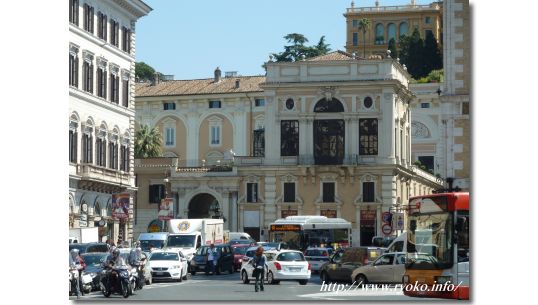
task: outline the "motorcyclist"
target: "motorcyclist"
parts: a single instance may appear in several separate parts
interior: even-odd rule
[[[135,241],[134,246],[131,250],[129,256],[129,263],[131,266],[136,268],[138,276],[139,282],[137,285],[140,285],[140,283],[144,283],[144,275],[143,268],[144,264],[141,260],[142,256],[141,254],[142,250],[140,245],[140,241]]]
[[[110,290],[111,280],[111,273],[112,269],[120,268],[126,266],[126,262],[125,261],[120,255],[120,251],[117,247],[112,247],[111,250],[111,254],[109,254],[104,265],[105,270],[107,270],[106,274],[107,282],[107,290]]]
[[[83,289],[82,286],[82,271],[85,270],[86,266],[83,259],[82,258],[79,254],[79,250],[75,248],[70,250],[70,268],[76,269],[78,272],[78,285],[76,285],[76,289],[77,297],[81,294],[84,295]]]

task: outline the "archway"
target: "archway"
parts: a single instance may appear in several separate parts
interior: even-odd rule
[[[206,193],[202,193],[195,196],[190,200],[189,205],[188,218],[195,218],[193,219],[202,218],[209,218],[213,215],[210,215],[210,207],[215,201],[215,204],[218,203],[217,199],[213,195]]]

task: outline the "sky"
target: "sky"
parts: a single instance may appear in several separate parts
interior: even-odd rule
[[[261,66],[267,60],[270,53],[282,52],[287,42],[283,37],[290,33],[304,34],[309,41],[307,45],[316,44],[323,35],[332,50],[345,50],[346,33],[344,11],[350,7],[351,0],[273,0],[269,1],[253,0],[144,0],[153,10],[150,14],[138,20],[136,27],[136,62],[142,61],[164,74],[173,75],[175,79],[190,79],[211,78],[216,67],[220,67],[221,71],[237,71],[239,75],[263,75],[265,72]],[[381,6],[409,4],[411,0],[379,0]],[[375,6],[375,0],[355,0],[355,7]],[[434,1],[416,0],[417,4],[428,4]]]

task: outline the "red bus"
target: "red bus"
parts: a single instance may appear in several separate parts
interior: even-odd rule
[[[407,235],[407,248],[406,271],[404,277],[404,295],[418,297],[428,297],[469,300],[469,192],[450,192],[420,196],[410,198],[408,208]]]

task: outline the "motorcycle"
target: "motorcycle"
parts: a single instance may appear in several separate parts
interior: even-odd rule
[[[143,288],[141,287],[140,286],[140,282],[137,269],[136,267],[132,267],[132,268],[130,271],[129,284],[130,282],[130,294],[132,295],[134,290],[137,290]]]
[[[129,271],[126,267],[106,267],[102,272],[100,285],[102,293],[105,297],[109,297],[113,293],[121,294],[124,298],[128,298],[129,295],[132,294],[132,287],[130,282],[130,278]]]
[[[79,277],[79,271],[77,267],[73,265],[70,265],[69,270],[69,293],[70,297],[72,294],[76,295],[78,299],[82,293],[80,288]]]

